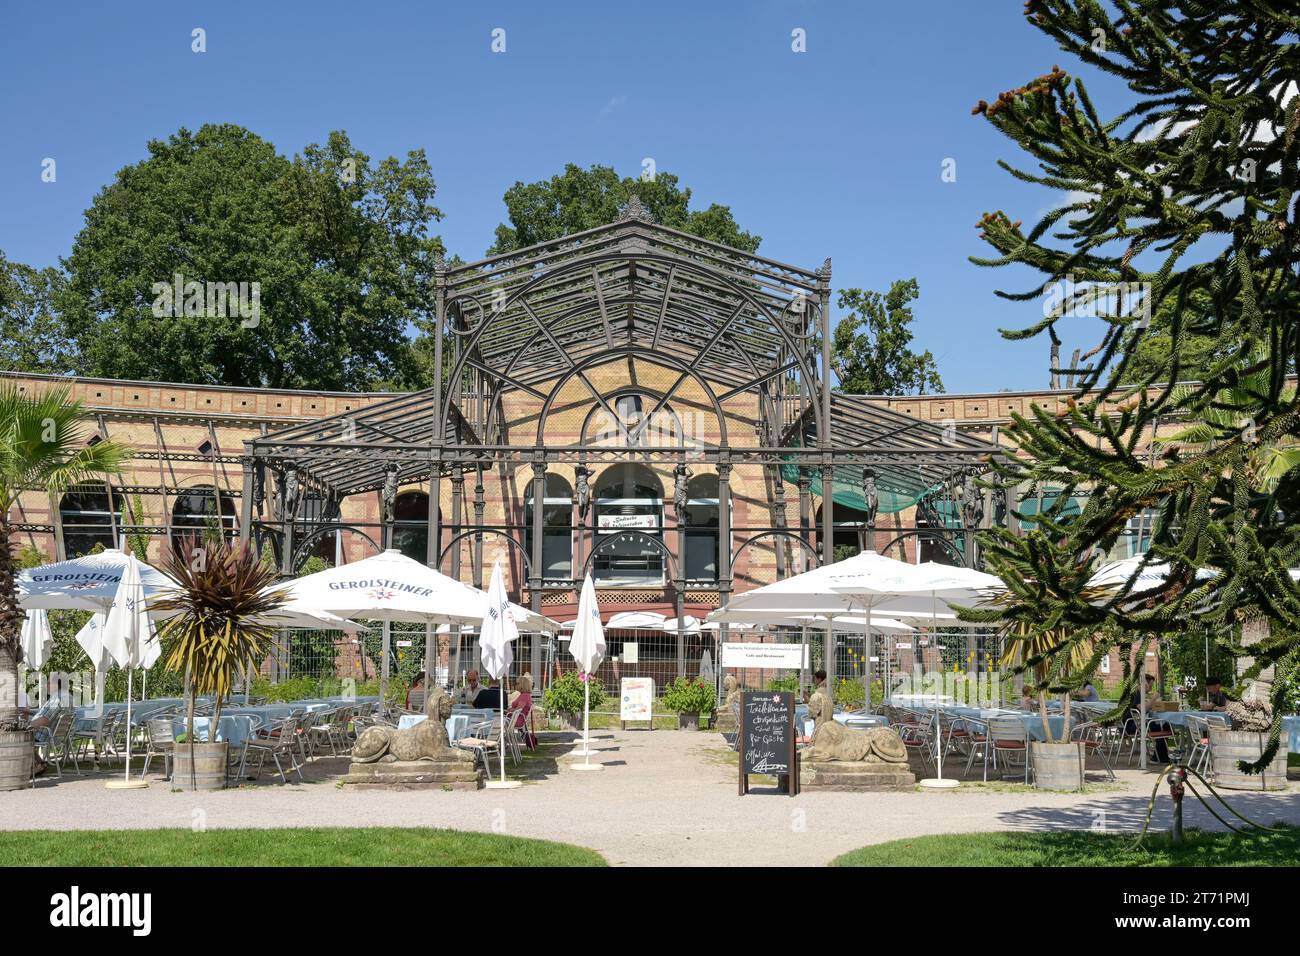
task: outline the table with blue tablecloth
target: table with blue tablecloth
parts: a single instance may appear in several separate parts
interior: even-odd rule
[[[453,714],[444,721],[449,742],[453,743],[465,736],[468,730],[469,714]],[[403,729],[413,727],[426,720],[428,716],[421,714],[406,714],[399,717],[398,728]]]
[[[255,729],[255,722],[251,716],[237,715],[224,715],[220,717],[217,732],[217,740],[227,742],[235,747],[243,746],[252,735]],[[208,717],[194,717],[194,732],[196,741],[205,743],[209,740],[212,718]],[[185,733],[187,722],[185,718],[174,718],[172,722],[174,734],[178,737]]]
[[[1288,742],[1288,748],[1291,753],[1300,753],[1300,716],[1291,716],[1282,718],[1282,729],[1283,739]]]
[[[1153,721],[1163,721],[1171,726],[1186,727],[1186,721],[1188,717],[1199,717],[1210,721],[1221,720],[1231,727],[1231,719],[1225,712],[1203,711],[1152,711],[1147,715]]]

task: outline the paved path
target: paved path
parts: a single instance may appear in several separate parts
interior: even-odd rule
[[[204,794],[174,792],[157,776],[145,791],[107,791],[103,775],[40,782],[34,790],[0,793],[0,829],[106,829],[152,827],[435,826],[553,839],[595,848],[615,865],[822,865],[844,852],[866,844],[933,833],[1023,829],[1133,829],[1140,825],[1154,777],[1121,769],[1119,788],[1078,795],[962,788],[954,792],[867,794],[807,792],[795,798],[766,793],[737,797],[734,758],[716,734],[667,731],[600,732],[594,743],[609,766],[601,773],[582,774],[541,761],[538,780],[512,791],[444,792],[351,791],[335,785],[344,761],[322,761],[312,766],[306,785],[260,785]],[[1300,784],[1293,781],[1285,794],[1234,794],[1234,805],[1261,823],[1281,819],[1300,824]],[[1212,828],[1215,821],[1188,797],[1188,825]],[[1161,796],[1156,825],[1167,826],[1169,801]]]

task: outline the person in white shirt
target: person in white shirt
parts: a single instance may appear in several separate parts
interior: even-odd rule
[[[466,675],[466,684],[461,689],[457,696],[457,703],[472,705],[480,692],[484,689],[479,680],[479,674],[477,670],[470,670]]]

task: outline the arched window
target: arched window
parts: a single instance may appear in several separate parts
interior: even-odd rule
[[[319,525],[333,523],[335,515],[327,499],[313,493],[309,493],[304,496],[302,515],[302,521],[305,526],[305,534],[311,534]],[[332,531],[312,538],[306,557],[317,557],[330,566],[335,566],[338,562],[338,553],[339,531]]]
[[[653,396],[633,391],[627,391],[612,396],[608,403],[614,414],[613,418],[603,405],[593,408],[584,422],[581,435],[584,444],[601,447],[654,447],[681,446],[684,441],[684,431],[679,417],[669,404],[658,407],[659,400]]]
[[[390,547],[399,551],[404,555],[423,564],[427,562],[429,495],[421,491],[407,491],[398,495],[394,503],[394,520]]]
[[[598,540],[622,529],[631,530],[658,537],[663,533],[663,488],[659,478],[646,465],[623,463],[612,466],[602,473],[595,485],[593,500]],[[660,550],[635,536],[625,536],[605,544],[593,557],[594,581],[601,586],[662,586],[665,582],[664,558]]]
[[[233,499],[227,494],[216,495],[212,486],[197,486],[184,490],[175,500],[172,513],[172,547],[179,549],[186,538],[193,538],[202,540],[207,533],[220,532],[228,541],[235,536],[237,527],[237,508]],[[220,500],[219,516],[217,500],[218,496]]]
[[[90,553],[97,544],[108,550],[117,546],[114,536],[114,514],[110,495],[105,491],[73,490],[64,494],[59,505],[65,556],[70,558]]]
[[[685,552],[683,556],[685,579],[692,581],[716,581],[718,577],[719,537],[719,482],[716,474],[700,474],[690,478],[687,484],[687,504],[682,518],[685,528]]]
[[[543,526],[541,575],[544,581],[567,581],[572,579],[572,488],[562,475],[548,472],[545,478],[542,521]],[[530,560],[533,553],[533,483],[529,481],[525,507],[525,528],[524,541]]]

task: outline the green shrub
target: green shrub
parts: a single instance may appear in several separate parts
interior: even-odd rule
[[[716,698],[714,686],[711,682],[698,678],[678,677],[667,686],[663,699],[664,706],[671,711],[708,713],[714,709]]]
[[[584,683],[576,671],[568,671],[550,684],[543,694],[543,703],[546,710],[553,713],[581,713],[584,708]],[[594,711],[606,701],[606,694],[600,681],[593,676],[585,683],[589,684],[590,708]]]
[[[800,689],[800,681],[798,675],[791,675],[787,676],[773,678],[768,681],[766,689],[771,691],[780,692],[788,692],[797,694]]]
[[[865,697],[863,681],[859,679],[842,678],[837,678],[834,694],[834,703],[848,709],[858,709],[863,706]],[[881,681],[872,681],[872,706],[881,704],[884,699],[884,689]]]

